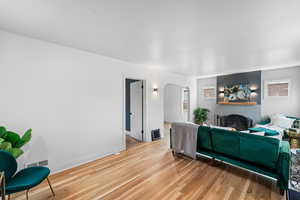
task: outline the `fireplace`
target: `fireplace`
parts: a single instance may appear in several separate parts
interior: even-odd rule
[[[246,130],[247,130],[253,126],[253,120],[247,117],[241,115],[235,114],[230,114],[232,115],[222,116],[218,116],[218,125],[221,126],[226,127],[230,127],[234,128],[239,131]]]

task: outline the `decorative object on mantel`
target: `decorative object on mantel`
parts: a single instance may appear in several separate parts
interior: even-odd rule
[[[16,158],[17,158],[23,154],[24,153],[22,149],[21,148],[27,143],[31,140],[31,135],[32,129],[28,129],[21,138],[19,135],[19,134],[16,133],[11,131],[7,131],[5,127],[0,127],[0,150],[2,150],[6,151],[10,153]]]
[[[198,108],[194,110],[194,121],[196,124],[203,125],[203,124],[208,118],[208,113],[211,111],[207,110],[209,109],[203,108],[198,107]]]

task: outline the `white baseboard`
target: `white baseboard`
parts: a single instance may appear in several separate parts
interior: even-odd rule
[[[77,167],[84,164],[94,161],[98,159],[104,158],[104,157],[116,154],[121,152],[123,147],[121,147],[121,149],[111,152],[101,154],[97,154],[91,155],[78,159],[76,159],[67,163],[63,164],[51,169],[51,174],[56,174],[63,171],[76,167]]]

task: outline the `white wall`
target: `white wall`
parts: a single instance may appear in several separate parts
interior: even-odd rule
[[[216,99],[205,99],[203,89],[208,87],[212,87],[216,88],[217,83],[216,78],[217,77],[211,77],[213,78],[200,79],[196,82],[198,82],[197,93],[197,102],[199,107],[206,108],[210,110],[207,122],[209,123],[213,123],[214,121],[214,116],[216,108]]]
[[[152,96],[152,89],[155,84],[161,89],[167,83],[182,85],[188,85],[188,80],[184,77],[150,70],[128,63],[102,56],[22,36],[0,31],[0,89],[1,93],[0,108],[1,115],[0,124],[13,131],[22,132],[29,128],[33,128],[33,139],[25,148],[26,153],[18,160],[21,165],[48,159],[49,165],[53,172],[65,169],[84,162],[110,154],[118,152],[124,149],[124,136],[123,131],[124,125],[124,77],[146,79],[146,106],[147,116],[146,129],[148,142],[150,138],[150,130],[160,128],[163,132],[163,99],[161,95],[157,96]]]
[[[294,67],[290,68],[264,71],[262,73],[262,81],[263,79],[262,85],[265,86],[265,82],[268,81],[286,80],[290,80],[291,86],[290,96],[288,97],[273,98],[267,97],[266,97],[263,92],[262,105],[263,103],[262,110],[262,116],[272,115],[273,114],[280,113],[292,116],[300,117],[300,67]],[[265,89],[265,87],[263,91],[264,93]]]
[[[178,122],[187,121],[187,114],[189,113],[183,112],[182,107],[182,92],[183,88],[179,86],[170,84],[167,84],[164,88],[164,121],[167,122]]]

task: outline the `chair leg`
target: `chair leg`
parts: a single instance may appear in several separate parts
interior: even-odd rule
[[[8,200],[10,200],[10,194],[8,194]]]
[[[53,196],[55,196],[55,194],[50,181],[48,177],[47,176],[47,180],[50,188]]]
[[[280,189],[280,195],[282,195],[283,196],[285,191],[282,189]]]
[[[29,190],[26,190],[26,200],[30,199],[28,197]]]

